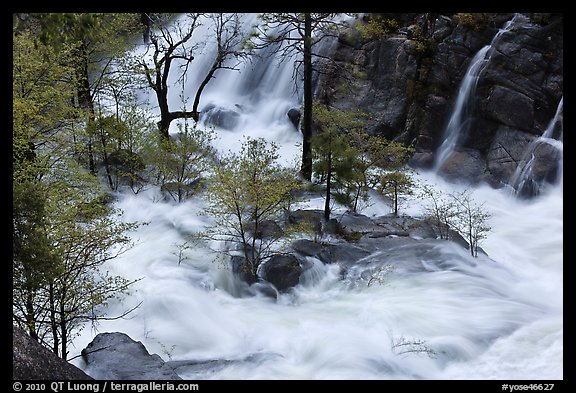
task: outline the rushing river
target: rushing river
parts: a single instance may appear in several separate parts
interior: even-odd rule
[[[188,235],[204,228],[212,219],[202,214],[204,202],[200,196],[179,204],[164,201],[156,188],[139,193],[121,192],[115,205],[124,211],[123,220],[149,223],[131,234],[137,245],[105,266],[112,272],[130,279],[143,278],[132,287],[131,295],[109,305],[108,315],[117,315],[141,302],[141,306],[126,319],[100,322],[97,332],[87,326],[75,341],[69,357],[79,354],[98,332],[120,331],[143,343],[151,353],[157,353],[165,360],[218,360],[213,367],[184,367],[178,371],[183,379],[563,379],[563,185],[561,181],[531,200],[519,199],[505,189],[495,190],[483,185],[474,189],[473,198],[491,213],[489,235],[481,245],[488,256],[472,258],[467,251],[450,242],[436,247],[433,257],[426,253],[418,263],[426,268],[411,270],[396,269],[385,276],[384,280],[368,287],[364,281],[341,277],[338,265],[314,264],[297,287],[275,299],[262,295],[240,296],[236,279],[214,252],[201,245],[185,250],[179,261],[178,252]],[[285,115],[289,108],[299,107],[298,93],[293,90],[291,64],[278,65],[270,58],[242,68],[240,72],[222,71],[207,89],[202,102],[237,111],[237,121],[232,127],[216,129],[219,139],[213,143],[223,151],[237,147],[242,135],[261,136],[280,144],[282,157],[287,163],[299,157],[301,137]],[[418,173],[419,179],[446,191],[460,188],[430,173]],[[391,210],[383,201],[375,200],[374,205],[361,212],[367,215],[383,215]],[[423,208],[416,199],[404,207],[403,214],[419,215]],[[321,209],[323,201],[315,198],[303,206]],[[73,361],[82,368],[80,358]]]

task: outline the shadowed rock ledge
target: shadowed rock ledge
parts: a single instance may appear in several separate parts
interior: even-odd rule
[[[64,360],[34,340],[20,328],[13,326],[13,380],[92,380],[92,378],[80,369]]]

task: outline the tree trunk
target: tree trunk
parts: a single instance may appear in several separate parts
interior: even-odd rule
[[[53,340],[53,351],[57,356],[59,353],[59,345],[58,326],[56,316],[56,306],[55,301],[54,286],[53,282],[50,282],[49,289],[49,297],[50,317],[50,321],[51,329]]]
[[[312,38],[312,26],[310,13],[305,13],[304,46],[304,105],[303,128],[302,160],[301,175],[306,181],[311,181],[312,173],[312,156],[311,147],[312,125]]]
[[[330,151],[328,154],[327,172],[326,189],[326,193],[324,213],[324,217],[327,222],[330,218],[330,205],[331,187],[332,165],[332,154]]]
[[[64,302],[60,305],[60,323],[61,345],[61,358],[65,360],[67,360],[67,328],[66,316],[67,318]]]
[[[398,217],[398,186],[396,181],[394,184],[394,216],[397,217]]]
[[[102,146],[103,160],[105,166],[105,170],[109,185],[109,186],[111,190],[115,190],[114,183],[112,179],[110,168],[110,165],[108,155],[104,130],[100,127],[99,133]]]
[[[26,293],[26,323],[29,335],[33,340],[38,341],[39,338],[36,330],[34,306],[34,301],[32,291],[28,290]]]
[[[220,59],[220,54],[217,59],[214,63],[210,70],[200,85],[196,93],[194,102],[192,110],[192,118],[198,123],[199,117],[198,107],[201,95],[204,89],[209,82],[214,76],[215,72],[222,66],[222,62]]]
[[[95,162],[93,148],[92,135],[94,128],[94,121],[95,115],[94,104],[92,100],[92,96],[90,90],[90,86],[88,74],[88,55],[85,48],[81,48],[79,56],[80,62],[77,66],[77,71],[79,76],[77,88],[79,104],[80,106],[85,112],[87,116],[88,152],[89,169],[92,174],[96,174]]]
[[[162,89],[160,85],[156,91],[158,102],[160,110],[160,119],[157,124],[158,124],[160,135],[163,140],[167,140],[169,137],[169,127],[172,120],[169,110],[167,98],[167,90]]]

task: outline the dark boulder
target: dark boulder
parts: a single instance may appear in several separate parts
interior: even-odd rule
[[[287,221],[289,225],[295,225],[300,226],[316,234],[320,234],[322,230],[324,218],[324,212],[321,210],[304,210],[300,209],[295,211],[290,211],[287,216]]]
[[[299,126],[301,115],[300,109],[292,108],[287,112],[287,115],[291,122],[298,131],[299,127]]]
[[[259,221],[258,229],[254,232],[254,223],[249,223],[246,227],[246,231],[253,235],[257,239],[276,239],[281,238],[284,232],[280,225],[273,220],[269,219]]]
[[[305,271],[305,267],[308,268],[311,266],[305,266],[296,256],[289,254],[279,254],[273,256],[262,265],[262,275],[265,280],[273,284],[280,292],[284,292],[290,288],[296,286],[299,282],[301,274]]]
[[[485,164],[477,150],[468,149],[459,151],[455,150],[448,156],[439,169],[438,172],[442,177],[452,182],[461,181],[471,185],[474,185],[480,182],[484,175]]]
[[[91,380],[94,379],[77,367],[64,360],[34,340],[20,328],[13,326],[13,380]]]
[[[248,290],[250,294],[256,296],[260,295],[266,297],[266,298],[277,299],[279,292],[275,286],[271,283],[264,280],[260,280],[249,286]]]

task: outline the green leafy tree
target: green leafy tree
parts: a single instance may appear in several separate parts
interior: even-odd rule
[[[76,90],[69,56],[74,56],[73,46],[68,51],[65,44],[57,50],[39,40],[26,29],[13,35],[13,275],[13,322],[29,332],[31,337],[48,346],[65,359],[68,353],[67,346],[83,321],[95,321],[103,316],[103,308],[109,299],[124,292],[129,284],[120,278],[103,274],[102,264],[116,255],[129,241],[124,232],[134,228],[136,224],[119,224],[105,204],[99,180],[85,171],[75,159],[75,130],[81,122],[76,115],[78,109],[71,105]]]
[[[159,138],[151,138],[152,143],[148,145],[147,156],[147,162],[152,168],[152,182],[170,195],[176,202],[182,202],[191,196],[201,180],[203,172],[209,168],[210,164],[215,158],[215,152],[211,144],[215,137],[213,132],[199,128],[195,124],[191,126],[186,121],[179,125],[180,132],[169,139]]]
[[[369,191],[375,189],[382,184],[382,179],[392,170],[399,170],[399,168],[405,168],[405,164],[414,150],[396,142],[392,142],[381,136],[355,132],[351,136],[350,144],[355,148],[357,152],[352,166],[353,170],[345,177],[340,180],[341,186],[349,197],[352,210],[356,213],[360,200],[368,204],[369,196]]]
[[[275,252],[275,248],[288,232],[283,231],[266,236],[261,233],[267,222],[281,218],[295,200],[295,193],[300,187],[296,169],[284,167],[278,163],[278,146],[272,142],[268,144],[263,138],[254,139],[248,138],[243,142],[239,153],[230,153],[221,159],[212,169],[212,174],[208,180],[207,198],[209,203],[205,213],[215,218],[214,226],[201,234],[201,238],[223,241],[229,241],[239,248],[239,252],[245,261],[245,274],[253,281],[257,280],[258,267]]]
[[[370,116],[359,110],[340,110],[322,105],[316,102],[314,106],[314,118],[318,133],[313,139],[314,165],[314,172],[319,181],[326,184],[324,216],[327,221],[330,216],[332,193],[337,197],[339,202],[350,205],[353,211],[357,211],[359,201],[368,202],[370,190],[379,186],[380,191],[394,198],[396,214],[400,194],[407,194],[411,190],[412,184],[406,172],[406,164],[412,153],[413,149],[396,142],[390,142],[384,137],[365,134],[363,130]]]
[[[42,41],[56,50],[63,48],[71,50],[72,54],[69,59],[73,72],[73,78],[75,89],[75,95],[73,103],[84,112],[85,128],[76,137],[85,141],[85,151],[76,151],[86,156],[91,173],[96,174],[97,170],[96,153],[98,149],[106,155],[105,145],[99,149],[95,146],[103,142],[102,135],[94,124],[96,113],[96,101],[106,82],[110,80],[107,75],[116,71],[116,59],[125,55],[125,51],[131,47],[133,39],[142,29],[138,14],[122,13],[38,13],[29,15],[28,19],[34,20],[39,27]]]
[[[116,275],[111,275],[104,267],[104,263],[115,258],[133,246],[131,240],[126,233],[137,228],[137,223],[121,223],[118,217],[120,213],[102,203],[102,197],[98,190],[99,186],[93,183],[94,194],[90,195],[89,182],[80,173],[76,178],[67,174],[62,180],[65,184],[52,182],[52,189],[60,193],[50,196],[54,203],[50,204],[49,214],[51,227],[50,238],[58,264],[58,274],[52,277],[45,289],[48,302],[46,306],[49,316],[48,323],[51,333],[50,339],[54,352],[64,359],[68,357],[68,346],[88,321],[96,324],[99,319],[112,318],[105,316],[106,306],[111,299],[119,298],[127,293],[130,285],[135,282]]]
[[[58,271],[49,237],[50,225],[46,208],[49,201],[47,192],[49,188],[46,181],[49,168],[67,156],[61,149],[63,145],[60,130],[66,127],[72,127],[75,110],[69,105],[73,92],[70,76],[72,69],[66,66],[70,53],[64,50],[57,52],[42,43],[27,29],[13,34],[13,161],[13,280],[14,294],[13,298],[14,320],[36,340],[40,340],[42,336],[41,320],[46,316],[41,306],[42,291],[46,283]]]
[[[145,187],[145,173],[144,150],[148,144],[148,140],[155,137],[155,125],[148,120],[148,116],[145,111],[134,106],[123,108],[121,117],[111,116],[98,116],[93,124],[100,136],[101,144],[98,150],[102,152],[105,177],[111,190],[116,190],[123,185],[129,186],[132,191],[136,193]]]
[[[31,181],[22,180],[13,182],[13,224],[12,235],[13,257],[13,299],[14,317],[17,323],[21,326],[37,341],[41,340],[42,329],[38,322],[47,317],[41,306],[42,292],[48,282],[57,274],[56,261],[48,236],[48,225],[45,208],[46,197],[38,184]]]
[[[135,93],[143,88],[143,80],[134,77],[136,72],[127,55],[122,54],[117,57],[110,59],[110,65],[101,75],[99,87],[95,96],[95,118],[93,123],[92,135],[96,138],[97,142],[94,147],[94,155],[101,160],[102,166],[110,189],[115,190],[122,185],[126,184],[136,193],[144,186],[140,178],[144,165],[141,154],[152,129],[155,131],[156,125],[150,120],[151,112],[147,106],[148,102],[142,102]]]
[[[381,176],[379,189],[382,194],[390,198],[393,202],[393,212],[394,216],[398,217],[399,204],[403,196],[412,195],[413,191],[414,183],[407,173],[399,172],[388,172]]]
[[[357,160],[360,153],[353,141],[353,135],[359,133],[365,125],[365,114],[359,111],[344,111],[336,110],[315,102],[313,109],[315,125],[318,129],[317,135],[313,137],[312,141],[314,162],[313,167],[314,172],[321,182],[326,184],[324,217],[327,221],[330,217],[332,188],[333,184],[353,178]]]
[[[381,14],[370,13],[367,16],[365,23],[357,23],[353,26],[359,34],[365,39],[382,40],[386,39],[393,33],[398,30],[400,26],[397,20],[393,18],[388,18]]]

